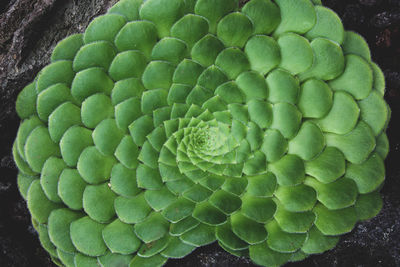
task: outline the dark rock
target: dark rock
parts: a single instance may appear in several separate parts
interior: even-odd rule
[[[13,159],[11,155],[6,155],[8,156],[3,157],[0,162],[0,167],[3,168],[8,168],[12,169],[10,168],[16,169],[16,167],[14,163]]]
[[[398,71],[387,70],[383,73],[385,74],[386,82],[389,88],[396,88],[398,91],[400,88],[400,72]]]
[[[342,19],[345,24],[350,24],[355,26],[359,26],[363,24],[365,20],[365,16],[364,13],[359,4],[350,4],[345,7],[344,15],[343,13]]]
[[[381,2],[381,0],[359,0],[358,2],[363,5],[368,6],[372,6],[379,5]]]
[[[7,192],[11,187],[11,183],[9,182],[6,183],[0,182],[0,194],[4,193],[2,192]]]
[[[390,26],[394,23],[398,22],[400,19],[400,10],[396,10],[392,11],[386,11],[378,14],[374,16],[371,20],[371,25],[376,26],[374,27],[382,28]]]

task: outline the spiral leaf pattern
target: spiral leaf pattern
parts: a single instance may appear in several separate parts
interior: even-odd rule
[[[250,257],[254,263],[265,266],[279,266],[289,261],[299,261],[311,254],[320,253],[333,248],[341,235],[351,231],[357,222],[375,217],[383,205],[379,192],[385,177],[384,160],[388,153],[388,142],[385,132],[391,112],[383,99],[385,84],[382,72],[372,60],[365,39],[353,32],[345,31],[339,17],[317,0],[251,0],[240,8],[237,0],[121,0],[104,15],[94,19],[83,34],[75,34],[61,41],[52,52],[51,64],[42,69],[35,80],[20,92],[15,108],[22,120],[13,148],[14,158],[19,170],[18,183],[21,194],[26,200],[42,245],[59,266],[161,266],[170,258],[182,258],[198,247],[217,241],[222,248],[235,255]]]

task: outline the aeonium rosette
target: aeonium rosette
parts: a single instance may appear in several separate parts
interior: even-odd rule
[[[337,15],[317,0],[252,0],[240,7],[237,0],[121,0],[105,14],[94,19],[83,34],[75,34],[61,41],[53,51],[50,64],[41,70],[36,79],[22,90],[15,105],[22,120],[13,149],[14,158],[19,170],[18,183],[21,194],[26,200],[41,242],[56,264],[64,266],[161,266],[170,258],[182,258],[198,247],[217,241],[222,248],[235,255],[249,257],[254,263],[265,266],[279,266],[289,261],[299,261],[311,254],[321,253],[334,247],[342,234],[351,231],[357,222],[374,217],[383,205],[379,193],[385,174],[383,161],[388,152],[388,141],[385,132],[391,111],[383,99],[385,86],[383,74],[373,61],[365,40],[356,33],[345,31]]]

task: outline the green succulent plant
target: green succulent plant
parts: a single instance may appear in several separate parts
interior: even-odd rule
[[[299,261],[311,254],[321,253],[334,247],[342,234],[351,231],[357,222],[374,217],[382,207],[379,190],[385,178],[384,160],[388,152],[388,140],[385,133],[390,111],[383,98],[385,87],[384,77],[378,66],[372,62],[369,49],[364,39],[354,32],[345,31],[339,17],[317,0],[251,0],[240,8],[237,0],[121,0],[105,14],[94,19],[83,34],[75,34],[61,41],[53,51],[50,65],[41,70],[34,81],[23,89],[17,100],[16,109],[22,120],[13,149],[14,158],[19,170],[18,183],[21,194],[26,200],[42,245],[59,266],[161,266],[170,258],[182,258],[198,247],[217,241],[222,248],[235,255],[250,257],[254,263],[265,266],[279,266],[289,261]]]

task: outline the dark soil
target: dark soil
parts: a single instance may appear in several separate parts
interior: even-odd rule
[[[58,41],[71,34],[82,32],[94,17],[105,12],[117,0],[0,0],[0,266],[9,267],[39,266],[43,267],[54,266],[45,251],[41,248],[36,234],[31,225],[30,218],[25,202],[18,193],[16,182],[17,171],[12,159],[11,151],[12,143],[17,131],[19,120],[14,110],[14,105],[18,92],[33,79],[39,70],[49,63],[50,53]],[[315,255],[300,263],[292,263],[287,266],[360,267],[400,267],[400,127],[395,128],[400,118],[400,0],[324,0],[325,5],[336,11],[343,20],[346,29],[356,31],[365,37],[370,45],[373,58],[384,71],[387,83],[386,99],[392,110],[392,118],[388,133],[391,147],[391,151],[386,162],[387,173],[385,185],[382,190],[384,205],[382,212],[374,219],[357,225],[353,231],[343,237],[335,249],[320,255]],[[192,254],[181,260],[170,260],[166,266],[196,267],[205,266],[254,266],[249,260],[232,256],[215,245],[210,245],[196,250]]]

